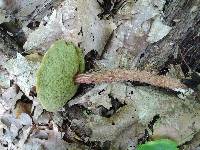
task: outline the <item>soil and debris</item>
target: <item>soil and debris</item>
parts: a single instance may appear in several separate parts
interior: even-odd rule
[[[56,0],[0,0],[0,150],[55,150],[126,150],[135,150],[138,144],[157,139],[168,138],[177,142],[180,150],[200,150],[200,0],[195,0],[95,0]],[[44,54],[57,39],[62,39],[72,42],[83,50],[86,66],[86,72],[101,71],[112,69],[128,69],[144,71],[140,81],[126,81],[92,84],[81,84],[75,96],[62,108],[55,112],[47,112],[41,105],[37,97],[36,87],[36,74]],[[189,88],[193,92],[188,93],[181,89],[173,90],[169,88],[159,86],[150,82],[142,82],[142,78],[147,78],[144,73],[148,71],[153,76],[163,75],[167,78],[173,78]]]

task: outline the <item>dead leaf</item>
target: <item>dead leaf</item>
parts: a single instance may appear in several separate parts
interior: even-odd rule
[[[29,61],[23,56],[19,53],[17,53],[17,58],[9,60],[2,65],[6,68],[10,75],[10,79],[11,77],[15,82],[26,95],[28,97],[29,97],[29,93],[31,88],[34,86],[36,81],[35,80],[37,69],[39,68],[40,64],[40,62],[35,62]]]
[[[18,101],[16,104],[15,111],[16,117],[19,118],[22,113],[27,113],[25,114],[31,115],[32,103],[30,102],[26,102]]]
[[[44,53],[51,44],[57,39],[65,39],[66,41],[70,41],[74,43],[78,46],[83,49],[85,54],[92,50],[95,50],[101,54],[103,50],[107,40],[115,28],[115,24],[109,20],[100,20],[97,15],[100,13],[100,7],[96,1],[84,0],[86,1],[66,1],[62,2],[62,3],[58,9],[54,10],[47,23],[47,25],[42,25],[37,29],[31,33],[30,33],[24,46],[25,51],[30,51],[31,49],[35,49],[39,50]]]

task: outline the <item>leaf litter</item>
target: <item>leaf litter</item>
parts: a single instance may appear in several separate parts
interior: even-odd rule
[[[173,139],[180,145],[197,137],[200,127],[199,120],[200,106],[198,102],[199,97],[194,93],[181,99],[178,97],[176,92],[144,84],[140,84],[129,81],[97,84],[80,92],[62,109],[55,113],[51,113],[44,110],[37,100],[36,96],[30,96],[30,90],[35,84],[35,74],[40,64],[40,58],[32,56],[28,58],[17,52],[17,58],[5,59],[1,65],[5,70],[0,69],[0,77],[4,79],[0,83],[1,90],[0,105],[1,110],[0,115],[1,120],[0,127],[0,145],[2,149],[72,149],[129,149],[134,150],[138,143],[149,136],[154,139],[165,137]],[[99,55],[103,54],[102,58],[96,61],[96,69],[100,70],[121,68],[134,69],[136,62],[140,61],[140,56],[146,46],[150,43],[157,42],[163,38],[170,32],[171,28],[164,23],[162,11],[166,1],[161,1],[139,0],[136,2],[131,1],[115,14],[116,18],[108,20],[97,18],[101,11],[100,7],[96,1],[89,1],[81,2],[73,0],[71,1],[63,1],[59,6],[54,9],[50,15],[41,19],[48,21],[46,25],[42,24],[33,31],[27,33],[27,40],[23,47],[27,53],[39,52],[44,53],[47,49],[56,39],[61,38],[73,42],[81,47],[86,55],[92,50],[98,51]],[[9,86],[10,79],[14,80],[15,85]],[[180,75],[175,77],[180,80]],[[156,115],[158,119],[153,121]],[[85,6],[89,7],[86,12]],[[196,147],[200,142],[195,143]],[[2,58],[6,55],[2,54]]]

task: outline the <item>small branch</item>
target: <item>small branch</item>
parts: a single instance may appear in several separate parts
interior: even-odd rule
[[[187,87],[186,85],[182,84],[179,80],[165,76],[160,76],[146,71],[132,70],[119,69],[115,69],[115,70],[102,71],[89,73],[82,74],[78,74],[75,79],[75,82],[78,83],[84,83],[88,84],[93,83],[100,83],[105,82],[110,83],[110,82],[129,81],[127,80],[134,81],[138,81],[142,83],[146,83],[154,86],[171,89],[173,90],[178,89],[186,89]]]

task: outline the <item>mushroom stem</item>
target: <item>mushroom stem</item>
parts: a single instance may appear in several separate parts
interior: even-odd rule
[[[75,81],[77,83],[84,83],[88,84],[93,83],[100,83],[105,82],[110,83],[110,82],[129,81],[127,80],[134,81],[138,81],[142,83],[146,83],[154,86],[171,89],[173,90],[178,89],[186,89],[187,87],[186,85],[182,84],[179,80],[165,76],[161,75],[156,75],[156,74],[145,71],[133,70],[120,69],[116,69],[114,70],[110,70],[94,72],[89,73],[79,74],[76,76]]]

